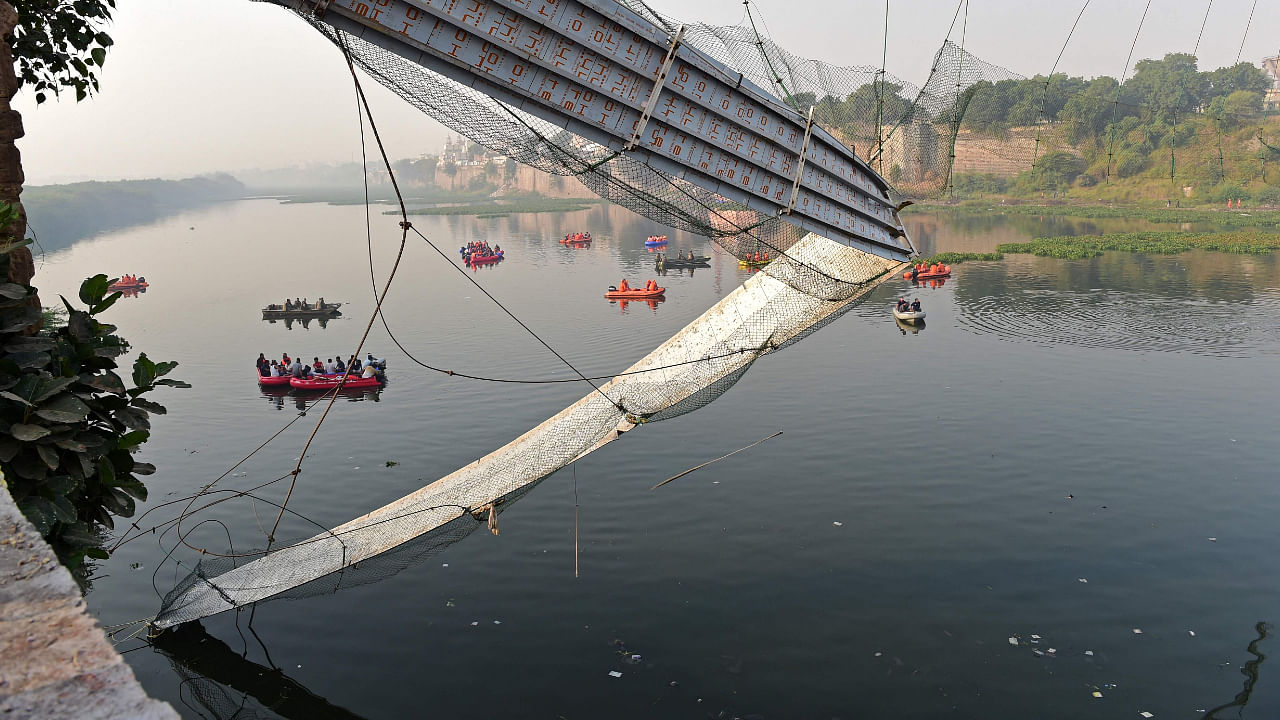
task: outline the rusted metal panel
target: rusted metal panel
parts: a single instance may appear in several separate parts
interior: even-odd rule
[[[910,251],[881,178],[831,135],[815,125],[807,143],[808,115],[786,106],[739,74],[684,44],[671,51],[674,38],[613,0],[331,0],[323,21],[613,150],[626,151],[646,163],[764,213],[788,214],[787,221],[848,245],[884,256],[903,258]],[[306,13],[315,0],[275,0]]]

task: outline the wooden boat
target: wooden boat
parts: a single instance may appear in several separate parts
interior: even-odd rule
[[[307,378],[289,378],[289,385],[295,389],[317,391],[331,390],[338,387],[342,379],[342,375],[314,375]],[[382,383],[378,378],[374,377],[367,378],[351,376],[342,385],[342,389],[356,389],[381,387]]]
[[[634,288],[626,290],[619,290],[612,287],[604,295],[605,298],[615,300],[640,300],[663,297],[666,288],[658,287],[651,290],[642,288]]]
[[[660,256],[656,262],[657,266],[661,268],[677,269],[682,268],[691,268],[710,267],[710,256],[705,256],[694,258],[677,258],[673,259],[665,256]]]
[[[900,311],[895,307],[893,312],[895,319],[905,322],[914,324],[918,322],[923,322],[927,314],[923,310],[919,311]]]
[[[339,309],[342,303],[326,303],[322,308],[310,307],[303,309],[285,309],[280,305],[269,305],[261,310],[263,320],[282,319],[327,318],[341,316]]]

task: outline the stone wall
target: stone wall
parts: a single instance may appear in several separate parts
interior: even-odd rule
[[[78,586],[47,545],[14,504],[6,488],[0,485],[0,718],[103,720],[111,719],[176,720],[179,716],[169,704],[149,698],[122,657],[117,653],[87,609]]]

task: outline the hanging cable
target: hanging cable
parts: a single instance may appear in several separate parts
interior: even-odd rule
[[[1112,162],[1116,130],[1115,126],[1118,115],[1118,106],[1122,87],[1125,81],[1134,50],[1151,4],[1151,0],[1147,0],[1145,7],[1127,57],[1124,69],[1117,83],[1116,95],[1113,105],[1113,119],[1111,125],[1111,136],[1108,151],[1108,160],[1105,178],[1109,184],[1110,171]]]
[[[1043,125],[1046,121],[1046,115],[1047,95],[1052,78],[1081,19],[1091,0],[1085,0],[1057,56],[1045,81],[1040,107],[1040,120],[1038,124],[1031,168],[1034,169],[1038,160],[1038,153]]]
[[[964,20],[962,26],[962,35],[955,87],[956,97],[953,113],[950,149],[950,160],[948,176],[948,184],[950,200],[954,202],[955,147],[956,139],[958,134],[963,113],[961,109],[961,88],[963,65],[965,53],[964,49],[967,33],[967,18],[969,7],[969,0],[964,0]]]

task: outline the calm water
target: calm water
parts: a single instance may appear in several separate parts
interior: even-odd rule
[[[1076,263],[1014,255],[1002,263],[965,263],[941,287],[912,290],[896,280],[810,339],[760,362],[724,397],[696,413],[644,427],[544,482],[502,515],[502,536],[478,532],[382,582],[258,607],[205,620],[208,638],[178,638],[162,651],[130,641],[126,657],[151,693],[192,717],[701,718],[1029,718],[1199,718],[1243,691],[1256,623],[1280,620],[1280,548],[1275,436],[1280,386],[1280,267],[1276,258],[1194,254],[1153,258],[1118,254]],[[330,357],[353,349],[373,307],[361,209],[251,199],[88,240],[45,258],[36,275],[47,303],[94,271],[145,274],[153,289],[117,304],[108,317],[140,351],[182,363],[176,374],[196,387],[167,393],[144,457],[157,465],[150,506],[177,499],[211,481],[297,414],[296,398],[262,394],[251,377],[256,353]],[[712,269],[665,277],[666,303],[617,306],[600,295],[624,275],[635,285],[653,274],[640,240],[662,229],[615,208],[563,214],[415,219],[448,258],[411,238],[384,314],[403,347],[430,365],[497,377],[566,378],[570,373],[457,272],[457,246],[476,238],[501,243],[510,259],[471,275],[589,375],[620,371],[743,281],[735,261],[702,239],[671,231],[672,247],[713,255]],[[328,527],[373,509],[496,448],[584,394],[576,384],[515,386],[461,380],[420,369],[375,325],[368,347],[390,360],[390,387],[339,401],[307,459],[289,507]],[[185,570],[162,560],[175,541],[173,533],[126,544],[101,570],[87,601],[105,625],[151,616]],[[923,250],[985,250],[1032,233],[1131,225],[1020,218],[958,225],[938,216],[913,215],[909,222]],[[184,525],[190,544],[221,552],[261,545],[272,507],[229,502]],[[218,487],[246,489],[288,473],[318,413],[309,414]],[[326,327],[264,323],[257,308],[289,296],[349,303]],[[1214,716],[1270,718],[1280,714],[1280,669],[1262,661],[1246,705]],[[399,242],[394,218],[375,214],[374,269],[381,285]],[[918,331],[898,328],[888,310],[907,291],[922,297],[930,322]],[[650,492],[655,482],[781,430],[783,436]],[[579,228],[598,238],[590,249],[563,248],[556,239]],[[575,503],[579,517],[580,577],[574,575]],[[308,535],[314,527],[287,521],[282,535]],[[1267,636],[1255,649],[1274,656],[1278,639]],[[173,555],[189,566],[199,556],[183,548]],[[279,483],[262,492],[276,502],[285,490]],[[173,517],[168,507],[139,525]]]

